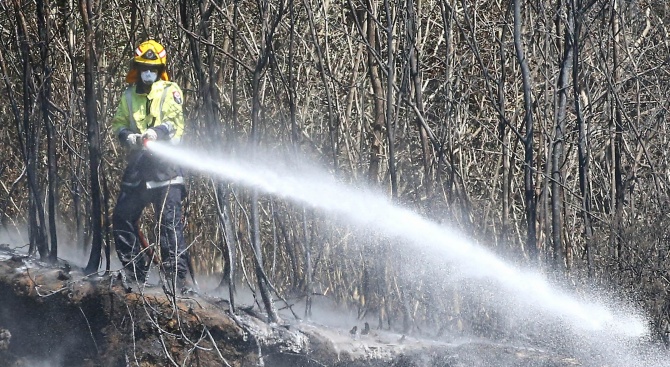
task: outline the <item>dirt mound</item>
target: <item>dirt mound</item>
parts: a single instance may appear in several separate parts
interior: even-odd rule
[[[274,366],[467,366],[490,365],[490,361],[498,361],[497,366],[573,366],[577,362],[541,351],[484,343],[451,343],[427,341],[375,330],[362,334],[297,320],[280,325],[264,322],[263,315],[251,309],[239,308],[234,315],[225,300],[208,296],[174,297],[160,287],[142,288],[122,283],[115,274],[101,277],[87,277],[64,262],[54,265],[49,265],[3,247],[0,252],[0,360],[3,366],[142,366]]]

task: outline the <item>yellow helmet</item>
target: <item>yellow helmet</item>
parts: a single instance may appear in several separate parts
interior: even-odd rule
[[[134,61],[135,63],[152,65],[165,66],[167,58],[166,51],[162,45],[154,40],[149,40],[142,43],[136,48],[135,53]]]
[[[148,65],[154,65],[160,67],[160,78],[166,81],[169,80],[166,70],[167,54],[165,49],[161,44],[154,40],[149,40],[140,44],[135,50],[135,54],[132,66],[126,77],[126,81],[129,83],[136,83],[139,79],[139,73],[137,69],[137,64]]]

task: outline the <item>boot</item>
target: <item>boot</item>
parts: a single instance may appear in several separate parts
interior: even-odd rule
[[[174,280],[174,275],[168,273],[164,274],[161,271],[161,283],[163,284],[163,288],[166,293],[173,296],[173,291],[185,296],[188,295],[193,295],[197,293],[192,281],[185,276],[179,273],[178,272],[175,285]]]
[[[126,265],[125,269],[127,276],[129,280],[135,282],[139,285],[144,286],[147,280],[148,266],[144,261],[140,261]]]
[[[132,291],[133,287],[135,287],[140,291],[146,286],[148,269],[140,265],[132,263],[128,263],[124,268],[120,270],[118,274],[118,278],[124,288],[128,293]]]
[[[185,296],[198,294],[197,293],[197,292],[192,281],[185,276],[179,276],[177,279],[177,288],[181,294]]]

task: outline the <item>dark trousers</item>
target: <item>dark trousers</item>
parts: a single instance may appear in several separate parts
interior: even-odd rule
[[[143,249],[140,242],[138,222],[143,210],[149,203],[153,205],[156,221],[159,225],[158,238],[162,263],[162,269],[171,277],[176,273],[179,278],[184,279],[188,270],[186,248],[183,231],[182,209],[181,205],[184,188],[180,185],[174,185],[147,189],[143,183],[136,186],[122,185],[113,214],[113,232],[117,254],[123,266],[134,270],[137,278],[144,279],[149,266],[148,260],[142,253]]]

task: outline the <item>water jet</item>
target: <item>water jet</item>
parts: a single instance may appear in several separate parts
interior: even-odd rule
[[[353,188],[338,181],[328,173],[304,163],[291,166],[286,162],[256,152],[248,155],[256,158],[243,158],[152,143],[148,147],[155,153],[192,170],[257,189],[268,194],[303,204],[351,225],[374,230],[407,246],[413,246],[429,253],[436,266],[441,262],[449,264],[451,281],[462,279],[481,281],[501,290],[495,293],[496,301],[513,310],[521,310],[526,316],[513,315],[513,311],[505,310],[509,317],[529,320],[539,329],[554,330],[559,329],[572,336],[572,340],[565,342],[576,347],[588,349],[587,355],[597,355],[605,363],[630,366],[648,366],[670,365],[655,353],[656,357],[647,356],[648,349],[640,350],[640,343],[647,340],[649,332],[646,320],[632,308],[600,301],[593,295],[576,295],[552,285],[542,274],[507,263],[482,246],[477,245],[459,232],[425,218],[412,211],[391,202],[384,196],[368,188]]]

